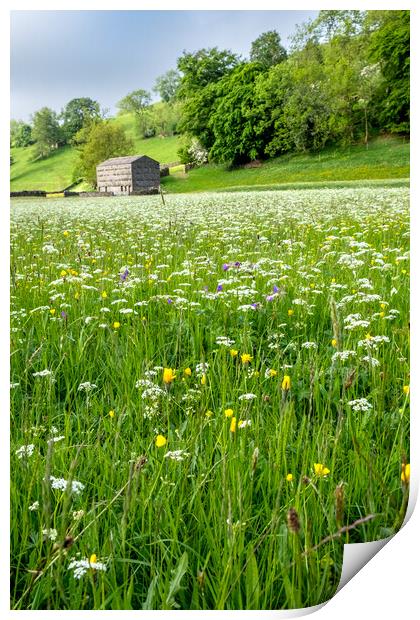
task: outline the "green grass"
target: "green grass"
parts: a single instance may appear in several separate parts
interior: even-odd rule
[[[245,168],[230,170],[220,165],[209,165],[184,173],[182,168],[171,169],[171,176],[162,179],[162,185],[167,192],[174,193],[200,192],[204,191],[285,189],[296,188],[351,186],[355,180],[369,186],[371,181],[389,183],[392,178],[394,186],[408,185],[410,143],[398,138],[387,137],[373,140],[367,149],[362,145],[345,148],[327,148],[319,154],[289,155],[267,161],[259,168]],[[34,147],[12,149],[11,153],[16,162],[11,166],[11,191],[42,189],[49,191],[58,191],[71,184],[74,165],[78,154],[69,147],[63,147],[43,161],[32,161]],[[139,139],[136,134],[134,119],[130,114],[115,117],[114,122],[122,125],[135,144],[133,152],[149,155],[162,163],[171,163],[178,160],[179,136],[161,138]],[[73,189],[89,189],[85,183]]]
[[[327,148],[319,154],[288,155],[270,160],[257,168],[242,168],[230,170],[220,165],[209,165],[189,171],[187,174],[177,173],[162,179],[162,185],[168,192],[177,193],[208,191],[222,191],[230,188],[243,190],[247,188],[258,189],[301,187],[319,185],[327,187],[338,183],[345,185],[352,181],[363,181],[393,179],[407,179],[409,175],[409,143],[396,138],[381,138],[371,142],[368,149],[364,146],[353,146],[345,149],[335,148]]]
[[[132,154],[145,154],[155,159],[161,163],[170,163],[180,161],[177,152],[180,147],[180,136],[158,137],[160,136],[144,139],[140,138],[136,129],[134,120],[132,115],[127,114],[115,116],[114,122],[120,125],[124,128],[126,135],[132,139],[135,146]]]
[[[98,199],[13,199],[11,209],[11,608],[16,609],[204,609],[286,609],[315,605],[332,597],[340,579],[344,543],[374,541],[397,532],[404,517],[409,488],[401,479],[401,465],[409,461],[409,352],[409,189],[360,188],[344,189],[180,195],[157,196]],[[77,580],[72,562],[85,560],[86,572]],[[175,379],[165,385],[163,368],[174,370]],[[51,476],[71,483],[54,489]],[[71,490],[72,481],[84,484],[79,494]],[[164,446],[155,445],[158,434],[167,440]],[[87,563],[93,554],[100,565]]]
[[[35,146],[24,148],[12,148],[11,152],[14,162],[10,169],[10,191],[35,190],[59,191],[70,185],[73,178],[73,171],[78,155],[77,151],[69,146],[61,147],[46,159],[34,161]],[[171,163],[178,160],[177,152],[180,138],[176,136],[162,138],[158,137],[146,139],[140,139],[136,133],[134,120],[132,115],[126,114],[117,117],[112,121],[123,126],[128,136],[132,138],[134,143],[133,154],[145,154],[163,163]],[[85,184],[77,189],[88,189]]]
[[[33,190],[59,191],[72,184],[72,175],[77,157],[76,151],[68,146],[63,147],[52,153],[48,158],[34,161],[35,146],[24,148],[12,148],[11,152],[14,162],[10,169],[10,191]]]

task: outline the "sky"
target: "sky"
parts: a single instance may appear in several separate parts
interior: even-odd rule
[[[289,38],[295,30],[295,25],[314,18],[319,11],[205,11],[11,11],[11,117],[28,121],[32,113],[46,105],[59,113],[66,103],[75,97],[92,97],[112,114],[116,111],[115,104],[130,91],[141,88],[151,91],[157,77],[176,65],[176,60],[184,50],[194,51],[204,47],[217,47],[231,50],[245,57],[249,55],[251,44],[262,32],[275,29],[279,32],[283,46],[289,48]]]

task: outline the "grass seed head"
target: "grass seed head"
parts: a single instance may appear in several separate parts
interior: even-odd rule
[[[291,508],[288,510],[287,517],[287,526],[290,532],[293,533],[298,533],[300,530],[300,523],[298,514],[295,508]]]

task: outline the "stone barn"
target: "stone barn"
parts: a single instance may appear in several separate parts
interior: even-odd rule
[[[98,165],[96,169],[97,177],[97,187],[98,191],[121,195],[125,195],[154,193],[158,191],[160,184],[160,163],[145,155],[136,155],[134,156],[128,156],[112,158],[105,161]]]

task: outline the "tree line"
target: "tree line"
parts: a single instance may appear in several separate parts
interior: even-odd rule
[[[142,88],[129,93],[116,104],[120,113],[132,113],[139,137],[146,138],[158,135],[182,134],[182,145],[179,152],[180,161],[211,161],[235,165],[297,151],[317,151],[329,144],[346,145],[363,140],[367,145],[371,136],[380,132],[408,134],[410,126],[409,74],[410,70],[410,12],[405,10],[382,11],[324,10],[314,19],[297,28],[290,49],[286,51],[276,31],[264,32],[252,43],[248,59],[243,59],[232,51],[209,48],[182,54],[177,60],[177,67],[158,77],[154,89],[161,101],[152,104],[152,94]],[[34,113],[31,124],[20,121],[11,121],[11,143],[15,146],[35,145],[35,157],[46,157],[59,146],[70,144],[79,149],[81,155],[74,174],[95,182],[95,165],[106,158],[131,153],[134,146],[120,125],[111,123],[97,101],[87,98],[77,98],[69,102],[59,114],[46,107]]]

